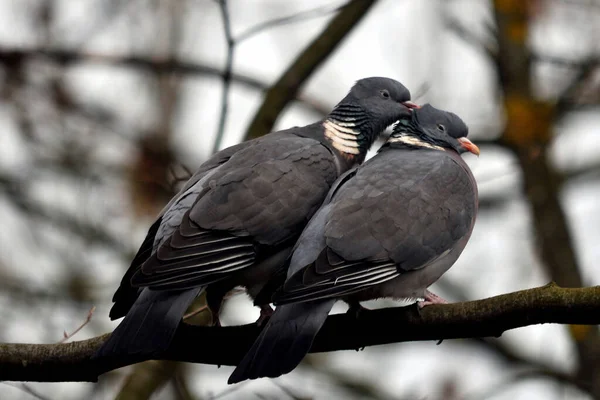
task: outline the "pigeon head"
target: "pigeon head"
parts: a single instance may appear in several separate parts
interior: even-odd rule
[[[441,149],[452,149],[460,154],[468,151],[479,156],[479,148],[468,139],[468,126],[455,114],[450,112],[437,109],[429,104],[426,104],[419,108],[414,110],[411,115],[400,119],[388,141],[391,143],[402,143],[409,146]]]
[[[417,106],[409,101],[411,96],[409,90],[399,82],[392,79],[380,77],[371,77],[357,81],[345,98],[338,104],[328,116],[324,124],[326,136],[337,150],[348,155],[358,156],[363,158],[373,141],[390,125],[399,119],[410,116],[411,110]]]

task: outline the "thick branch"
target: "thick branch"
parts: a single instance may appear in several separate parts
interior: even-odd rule
[[[563,288],[551,284],[543,287],[517,292],[477,301],[429,307],[420,312],[414,307],[380,309],[361,313],[359,319],[344,314],[330,317],[315,340],[311,352],[337,351],[398,342],[498,336],[507,330],[542,323],[583,324],[600,324],[600,287],[571,289]],[[90,360],[90,357],[106,338],[107,334],[102,336],[83,341],[61,344],[0,344],[0,380],[35,381],[95,381],[101,373],[144,360],[130,357],[107,360]],[[257,336],[259,329],[253,324],[230,327],[204,327],[181,324],[172,345],[160,359],[222,365],[236,365]]]

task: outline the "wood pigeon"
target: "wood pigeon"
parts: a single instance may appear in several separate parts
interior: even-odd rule
[[[465,150],[479,155],[479,149],[467,139],[468,128],[457,115],[425,105],[399,121],[390,137],[375,156],[360,167],[350,170],[336,181],[323,204],[305,228],[293,250],[285,284],[273,297],[276,310],[249,351],[229,379],[229,384],[261,377],[276,377],[294,370],[306,354],[336,300],[344,300],[354,308],[362,301],[380,298],[411,299],[424,299],[423,305],[438,303],[443,301],[426,289],[453,265],[465,247],[473,229],[478,206],[477,186],[471,171],[460,155]]]
[[[371,144],[389,125],[411,112],[410,93],[403,85],[393,79],[374,77],[359,80],[325,119],[304,127],[297,127],[273,133],[222,150],[206,161],[162,211],[150,230],[113,298],[115,303],[110,313],[111,319],[126,317],[94,357],[128,354],[156,355],[167,348],[184,313],[195,297],[207,288],[207,302],[216,317],[224,295],[236,286],[243,285],[252,297],[269,278],[270,271],[275,270],[286,260],[295,241],[308,221],[324,200],[331,186],[340,175],[355,165],[362,163]]]

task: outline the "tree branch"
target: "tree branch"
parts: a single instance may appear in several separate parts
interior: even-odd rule
[[[490,39],[482,38],[468,28],[460,21],[453,17],[446,16],[445,24],[448,29],[466,42],[472,45],[476,49],[480,51],[491,60],[494,64],[498,64],[498,52],[497,45],[492,44]]]
[[[213,146],[212,153],[219,151],[225,130],[229,105],[229,95],[233,70],[233,62],[236,44],[238,43],[234,40],[231,28],[231,24],[227,0],[218,0],[220,10],[222,19],[224,33],[227,46],[227,52],[225,65],[225,69],[223,73],[222,80],[221,109],[219,119],[218,127]]]
[[[560,201],[560,177],[550,161],[546,150],[553,138],[553,126],[560,114],[563,100],[558,100],[558,105],[537,98],[532,88],[531,67],[533,56],[528,41],[532,11],[528,2],[512,2],[494,0],[494,15],[498,28],[499,60],[497,73],[503,90],[506,119],[505,131],[502,138],[513,150],[522,168],[523,188],[531,207],[533,226],[539,254],[552,280],[563,286],[582,287],[584,280],[582,276],[567,218]],[[588,383],[593,397],[600,400],[600,366],[597,361],[600,355],[600,336],[597,329],[576,329],[570,328],[571,337],[577,349],[578,363],[578,380]],[[574,85],[586,80],[584,67],[574,81]],[[572,89],[568,88],[561,98],[568,97]]]
[[[346,314],[330,316],[314,342],[311,352],[322,352],[363,348],[369,346],[400,342],[499,336],[506,330],[543,323],[580,324],[600,324],[600,286],[588,288],[561,288],[552,283],[543,287],[503,295],[477,301],[428,307],[420,311],[415,307],[391,308],[361,312],[359,319]],[[90,360],[91,356],[109,335],[105,334],[88,340],[62,344],[0,344],[0,380],[31,381],[96,381],[99,375],[111,370],[145,360],[140,357],[126,357],[110,359]],[[236,365],[258,335],[260,329],[254,324],[229,327],[206,327],[181,324],[171,346],[159,359],[172,360],[220,365]]]
[[[86,53],[77,51],[54,49],[50,50],[40,49],[10,49],[0,46],[0,63],[9,67],[18,65],[31,59],[46,59],[65,67],[81,63],[93,63],[132,68],[153,73],[171,73],[179,75],[203,75],[219,77],[223,77],[223,71],[218,68],[203,64],[180,61],[172,59],[151,59],[139,56],[120,56],[105,54]],[[231,81],[256,90],[268,90],[268,85],[261,81],[252,77],[236,73],[231,73]],[[310,99],[300,95],[292,97],[299,101],[312,111],[321,115],[327,115],[328,108],[315,99]]]
[[[377,0],[353,0],[348,2],[314,41],[305,49],[272,87],[267,91],[264,101],[257,112],[246,133],[245,138],[250,139],[259,137],[271,131],[276,120],[282,111],[296,95],[300,87],[327,58],[347,35],[361,20]]]
[[[579,65],[578,71],[571,82],[558,97],[557,106],[558,118],[564,115],[566,110],[572,109],[574,105],[582,102],[580,98],[582,92],[589,88],[590,84],[594,74],[600,67],[600,56],[593,56]]]

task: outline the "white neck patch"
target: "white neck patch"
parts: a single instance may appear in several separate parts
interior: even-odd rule
[[[401,143],[406,144],[412,146],[416,146],[439,150],[445,151],[445,147],[438,146],[424,141],[418,138],[411,135],[405,134],[401,134],[403,135],[395,137],[391,137],[386,141],[389,143]]]
[[[350,121],[344,122],[342,126],[328,119],[322,124],[325,130],[325,137],[329,139],[334,147],[341,152],[356,155],[360,154],[359,144],[357,140],[358,131],[351,129],[356,125]]]

